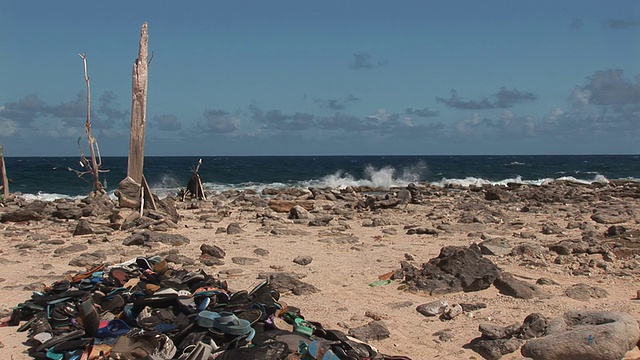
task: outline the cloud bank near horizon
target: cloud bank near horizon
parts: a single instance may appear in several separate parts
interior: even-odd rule
[[[545,115],[519,114],[516,108],[521,104],[535,102],[538,96],[530,92],[504,87],[488,96],[478,100],[464,100],[453,90],[449,97],[435,97],[435,103],[416,109],[408,107],[401,111],[389,111],[384,104],[365,115],[359,115],[343,112],[349,103],[361,101],[356,95],[314,101],[319,105],[320,113],[300,112],[288,112],[278,109],[265,109],[254,102],[235,112],[215,108],[203,109],[200,118],[186,119],[174,114],[153,114],[148,122],[147,138],[183,139],[184,143],[222,138],[249,141],[253,139],[280,141],[287,138],[298,139],[321,139],[327,142],[348,142],[371,141],[382,144],[387,140],[400,139],[406,143],[435,140],[453,142],[517,140],[531,138],[566,139],[594,136],[601,137],[637,136],[640,132],[640,75],[636,75],[633,80],[626,77],[621,69],[597,70],[586,78],[586,82],[575,86],[564,105],[549,109]],[[0,106],[0,139],[18,138],[29,139],[30,137],[60,141],[74,139],[84,134],[84,124],[86,116],[86,94],[80,91],[73,100],[52,104],[33,94]],[[99,97],[91,115],[93,134],[99,141],[106,142],[113,138],[128,139],[129,112],[120,106],[114,93],[106,90]],[[437,104],[458,111],[457,115],[442,116]],[[500,110],[498,114],[490,112],[485,114],[486,110]],[[329,115],[321,113],[328,110],[334,112]]]

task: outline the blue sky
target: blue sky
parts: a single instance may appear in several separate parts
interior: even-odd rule
[[[141,23],[149,22],[149,50],[153,52],[149,73],[145,155],[236,155],[569,154],[640,153],[640,1],[377,1],[165,1],[48,1],[2,1],[0,5],[0,140],[6,156],[77,156],[77,138],[84,135],[85,87],[80,53],[87,53],[92,99],[92,130],[103,156],[127,154],[131,103],[131,70],[137,51]]]

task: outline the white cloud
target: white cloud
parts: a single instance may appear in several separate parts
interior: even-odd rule
[[[8,137],[16,133],[18,127],[16,122],[12,120],[0,118],[0,137]]]

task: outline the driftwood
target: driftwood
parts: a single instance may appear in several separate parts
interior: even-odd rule
[[[3,198],[7,198],[9,195],[9,182],[7,177],[4,159],[3,154],[3,147],[4,146],[0,145],[0,171],[2,179]]]
[[[188,183],[186,191],[183,193],[182,200],[184,201],[187,196],[191,196],[191,198],[200,199],[206,200],[206,196],[201,179],[199,175],[199,169],[202,164],[202,159],[199,159],[197,166],[194,168],[192,168],[192,175]]]

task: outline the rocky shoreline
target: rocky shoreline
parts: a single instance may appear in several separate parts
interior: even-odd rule
[[[120,207],[108,197],[90,196],[82,200],[26,201],[19,196],[3,199],[0,215],[4,245],[0,255],[0,285],[4,290],[0,300],[4,314],[48,283],[99,264],[119,263],[139,256],[160,255],[173,265],[190,269],[202,268],[238,289],[246,289],[260,279],[269,278],[285,300],[329,328],[338,328],[377,347],[382,353],[404,355],[413,359],[440,358],[568,359],[571,353],[578,359],[630,359],[638,357],[638,299],[640,264],[640,183],[628,181],[586,184],[558,181],[540,186],[513,184],[465,188],[416,184],[388,190],[369,188],[322,189],[266,189],[260,193],[240,190],[208,195],[208,200],[181,201],[177,198],[158,199],[159,209],[140,214]],[[14,359],[27,358],[23,337],[10,327],[0,328],[0,340]]]

